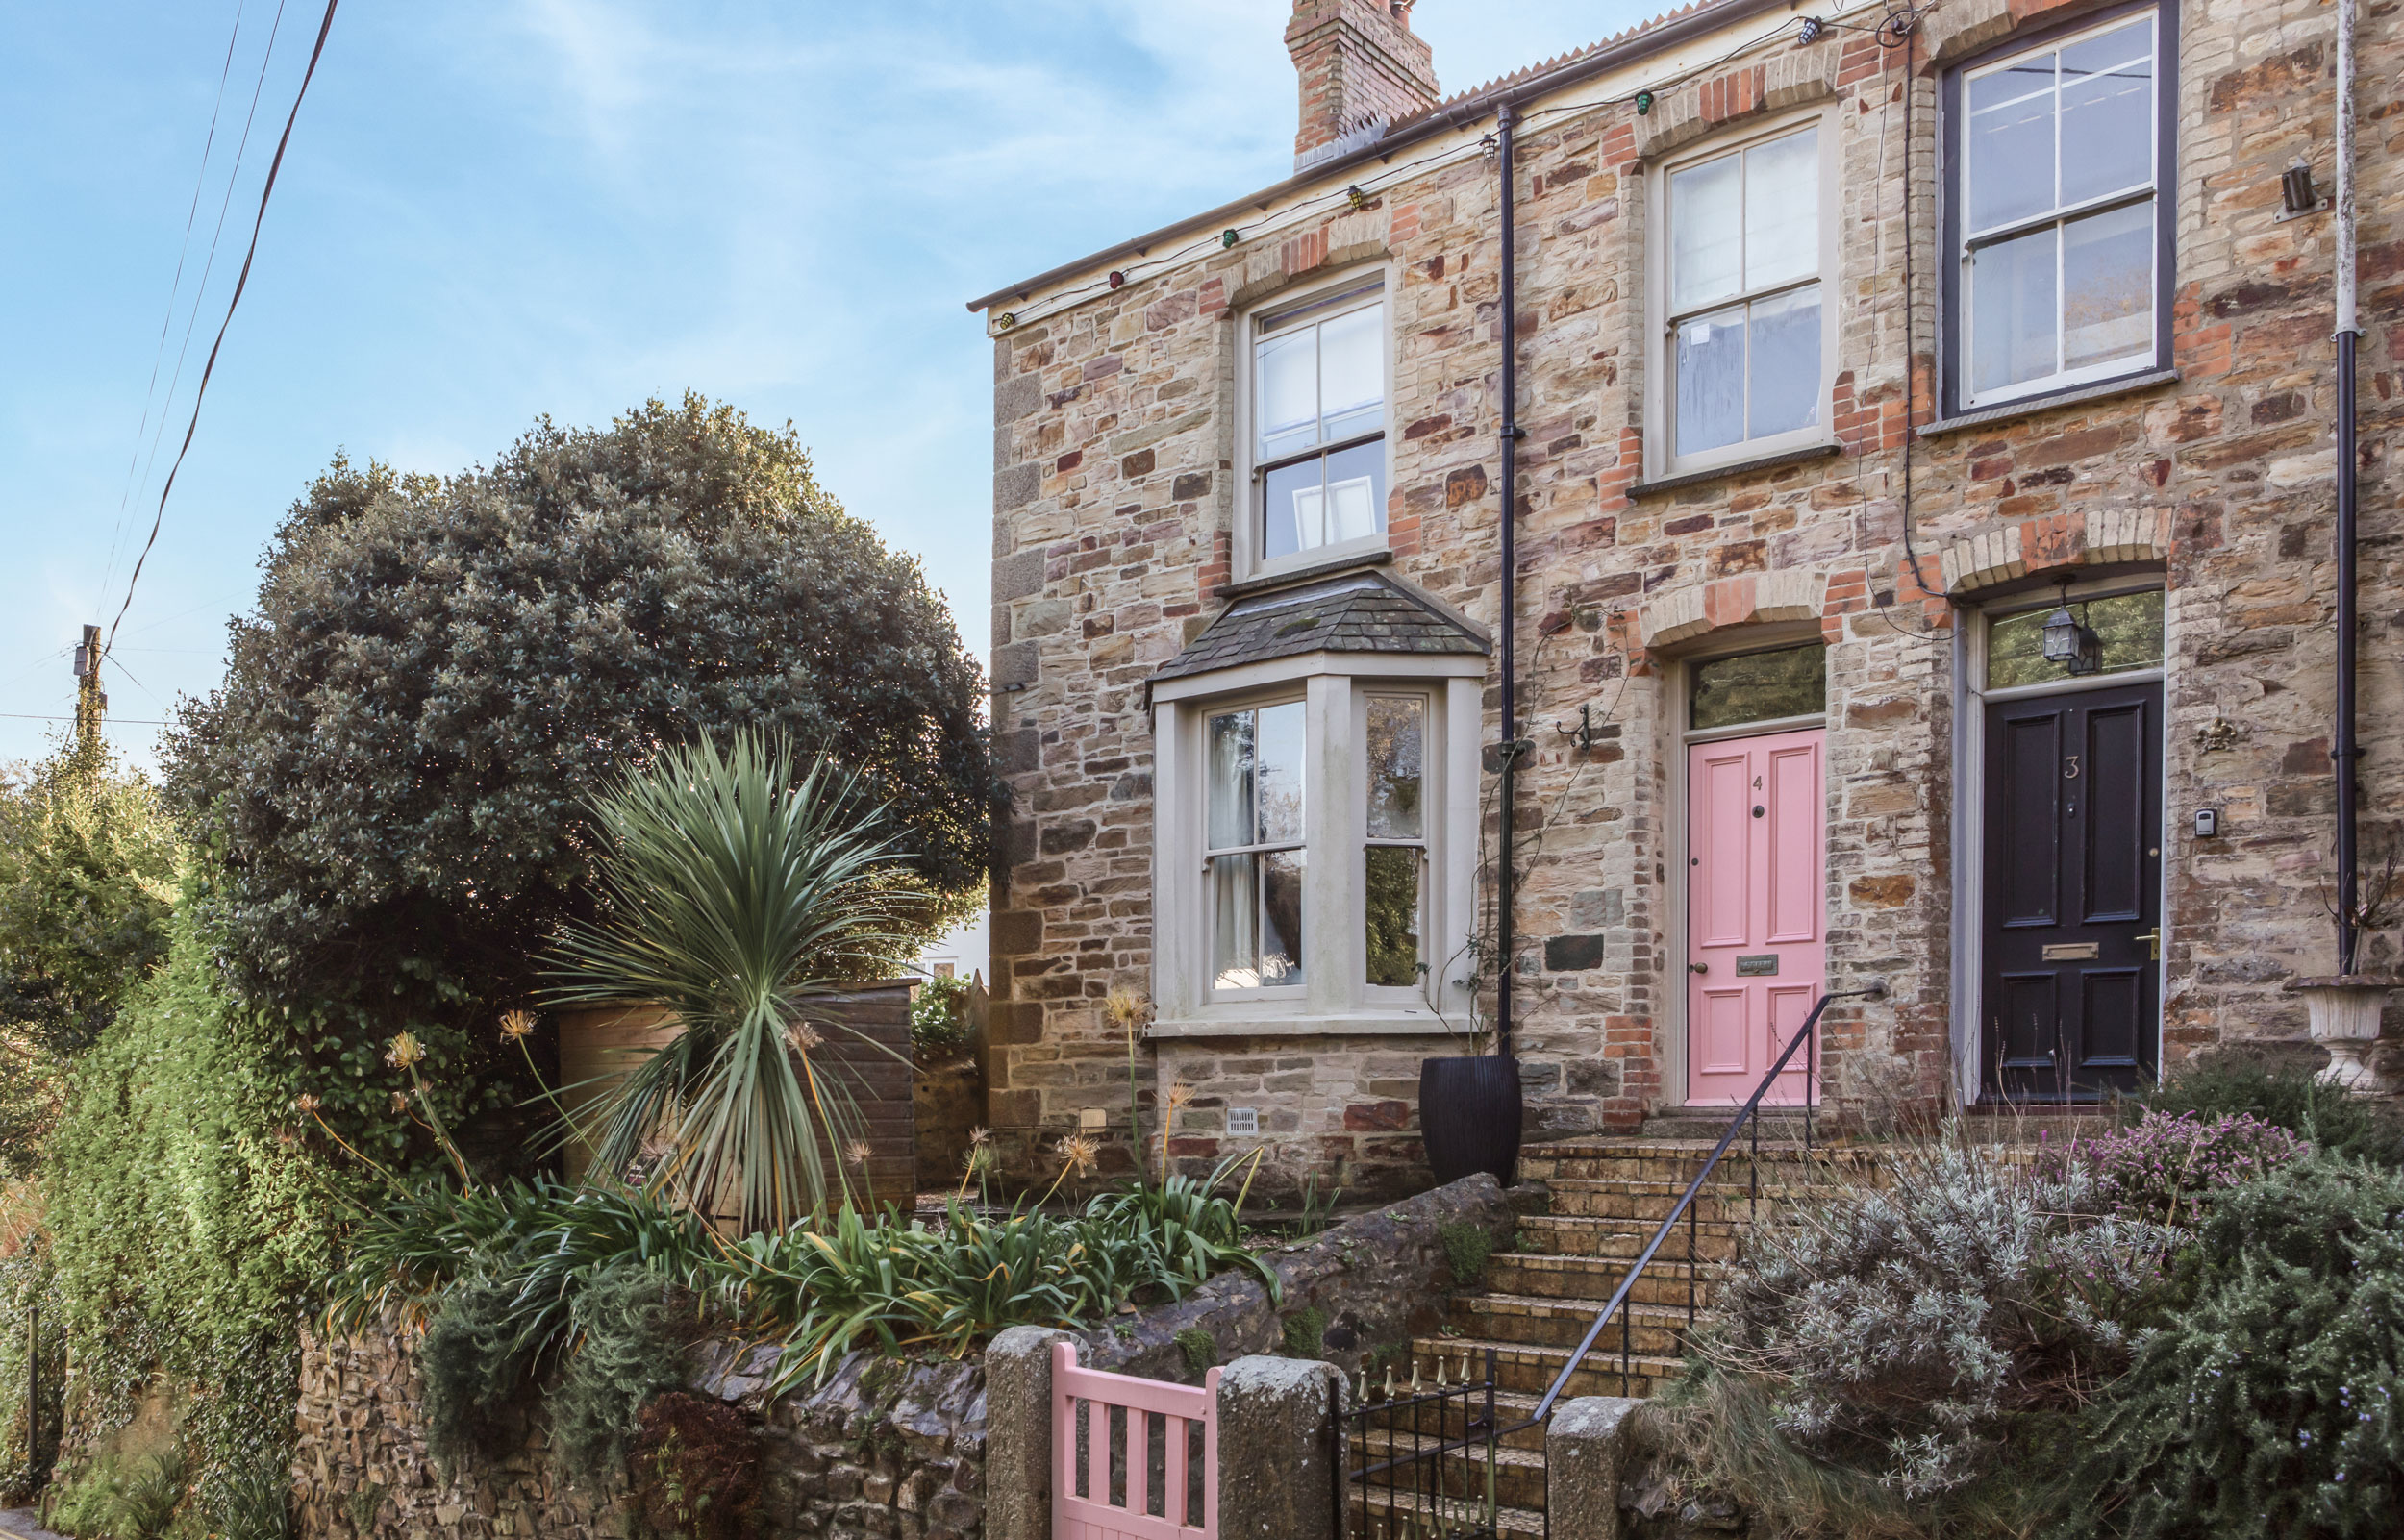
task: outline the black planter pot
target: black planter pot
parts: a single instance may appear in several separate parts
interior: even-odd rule
[[[1444,1184],[1480,1171],[1491,1173],[1506,1186],[1512,1184],[1522,1135],[1521,1089],[1516,1058],[1494,1056],[1429,1058],[1421,1063],[1419,1109],[1425,1153],[1438,1183]]]

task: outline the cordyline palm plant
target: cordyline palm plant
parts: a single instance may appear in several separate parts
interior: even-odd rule
[[[861,1142],[854,1071],[825,1051],[831,1032],[888,1050],[818,1007],[824,996],[897,947],[898,848],[883,810],[821,757],[798,779],[783,743],[741,733],[724,751],[708,742],[672,750],[608,787],[593,806],[613,847],[601,865],[607,904],[599,923],[570,927],[551,952],[552,1005],[664,1006],[683,1030],[602,1097],[592,1136],[598,1167],[620,1173],[656,1158],[644,1181],[711,1212],[736,1214],[746,1228],[782,1227],[851,1197],[838,1153]]]

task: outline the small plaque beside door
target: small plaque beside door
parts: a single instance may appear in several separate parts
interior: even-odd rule
[[[1741,955],[1736,959],[1735,972],[1739,977],[1763,976],[1776,976],[1779,972],[1779,955]]]
[[[2091,960],[2099,957],[2099,943],[2091,941],[2078,943],[2047,944],[2041,949],[2041,959],[2046,961]]]

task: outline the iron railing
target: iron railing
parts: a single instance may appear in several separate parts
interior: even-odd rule
[[[1621,1280],[1614,1295],[1587,1330],[1523,1427],[1543,1422],[1590,1350],[1615,1317],[1620,1319],[1640,1279],[1683,1216],[1688,1225],[1687,1270],[1687,1327],[1690,1332],[1696,1319],[1697,1198],[1714,1171],[1742,1131],[1752,1129],[1748,1196],[1757,1203],[1759,1191],[1760,1106],[1798,1050],[1815,1042],[1817,1022],[1832,1000],[1886,994],[1887,986],[1880,981],[1862,989],[1824,992],[1747,1101],[1739,1108],[1708,1157]],[[1812,1148],[1817,1055],[1814,1048],[1805,1055],[1805,1148]],[[1623,1396],[1632,1382],[1632,1330],[1622,1318],[1620,1380]]]
[[[1415,1367],[1410,1383],[1396,1385],[1390,1371],[1382,1387],[1364,1375],[1356,1402],[1341,1411],[1338,1534],[1353,1540],[1494,1540],[1499,1531],[1498,1454],[1501,1431],[1495,1406],[1496,1351],[1483,1350],[1483,1379],[1472,1379],[1469,1354],[1462,1354],[1459,1382],[1445,1383],[1449,1363],[1439,1369],[1437,1384],[1426,1384]]]

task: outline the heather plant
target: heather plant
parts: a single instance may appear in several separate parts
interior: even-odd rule
[[[1951,1140],[1885,1151],[1890,1178],[1879,1181],[1841,1155],[1823,1157],[1815,1179],[1821,1195],[1791,1195],[1755,1234],[1712,1320],[1698,1335],[1675,1422],[1690,1454],[1719,1482],[1797,1533],[2023,1532],[2046,1512],[2056,1483],[2039,1475],[2070,1417],[2096,1398],[2128,1362],[2136,1344],[2130,1320],[2161,1280],[2159,1262],[2171,1237],[2161,1225],[2095,1211],[2091,1177],[2078,1168],[2036,1169]]]
[[[2306,1153],[2311,1147],[2291,1131],[2248,1113],[2232,1113],[2210,1119],[2192,1111],[2167,1114],[2148,1109],[2137,1125],[2099,1137],[2076,1139],[2053,1159],[2059,1180],[2072,1169],[2083,1170],[2090,1181],[2082,1188],[2087,1200],[2113,1213],[2172,1227],[2194,1223],[2211,1195],[2261,1178]]]
[[[2134,1540],[2349,1540],[2392,1534],[2404,1506],[2404,1175],[2314,1153],[2212,1195],[2201,1207],[2194,1244],[2182,1252],[2162,1325],[2146,1335],[2128,1374],[2086,1419],[2076,1447],[2089,1453],[2081,1482],[2090,1499],[2069,1508],[2066,1535],[2125,1535]]]
[[[2226,1051],[2178,1071],[2143,1096],[2141,1109],[2162,1114],[2192,1113],[2207,1119],[2236,1114],[2254,1117],[2298,1135],[2322,1153],[2404,1169],[2404,1122],[2392,1105],[2322,1081],[2311,1068],[2298,1065],[2278,1066]]]

